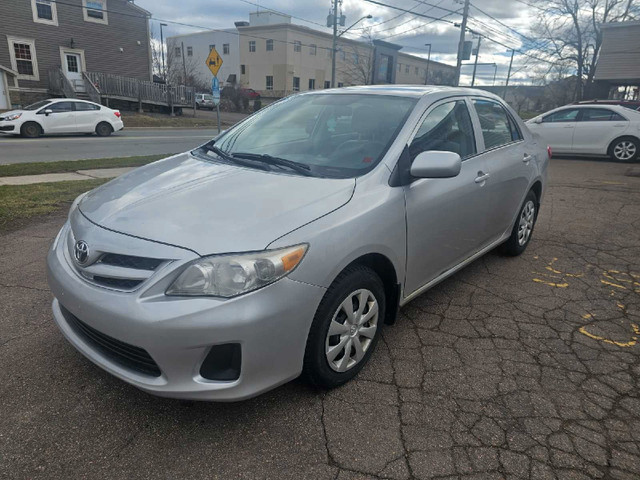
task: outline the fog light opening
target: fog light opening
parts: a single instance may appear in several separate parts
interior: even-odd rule
[[[200,368],[200,376],[207,380],[220,381],[233,381],[238,379],[240,375],[241,365],[241,347],[239,343],[230,343],[228,344],[214,345],[211,348]]]

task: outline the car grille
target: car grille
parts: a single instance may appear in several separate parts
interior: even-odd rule
[[[142,348],[125,343],[100,332],[84,323],[61,305],[61,309],[68,323],[75,332],[96,349],[115,362],[124,367],[142,374],[158,378],[161,374],[159,367],[147,351]]]
[[[111,253],[107,253],[100,259],[100,263],[119,267],[154,271],[164,261],[160,259],[115,254]]]

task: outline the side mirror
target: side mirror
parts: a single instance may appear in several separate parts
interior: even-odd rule
[[[44,113],[45,115],[46,116],[47,116],[53,113],[53,110],[51,109],[45,109]]]
[[[539,124],[543,123],[542,122],[542,117],[539,117],[535,119],[534,122],[534,123]]]
[[[419,178],[451,178],[456,176],[460,173],[461,167],[461,158],[459,154],[453,152],[443,151],[426,151],[417,155],[412,164],[410,170],[411,176]]]

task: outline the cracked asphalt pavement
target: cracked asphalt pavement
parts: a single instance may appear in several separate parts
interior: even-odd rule
[[[234,404],[197,403],[156,398],[135,389],[95,367],[66,342],[53,323],[44,264],[45,252],[65,217],[59,214],[0,238],[0,478],[92,478],[349,479],[595,479],[638,480],[640,470],[640,178],[623,176],[629,166],[601,161],[553,160],[550,173],[550,183],[530,248],[519,258],[503,258],[492,252],[403,308],[396,325],[383,329],[383,337],[371,361],[356,380],[334,391],[318,391],[297,380],[252,400]]]

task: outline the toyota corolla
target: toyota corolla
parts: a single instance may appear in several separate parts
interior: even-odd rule
[[[321,387],[337,387],[354,377],[370,359],[384,325],[394,323],[397,309],[496,246],[508,255],[520,255],[530,242],[546,184],[548,149],[501,99],[483,91],[443,87],[366,86],[297,94],[267,107],[195,150],[161,160],[133,171],[77,198],[48,255],[48,274],[55,321],[68,341],[99,367],[145,391],[162,396],[209,400],[239,400],[253,396],[302,375]]]

